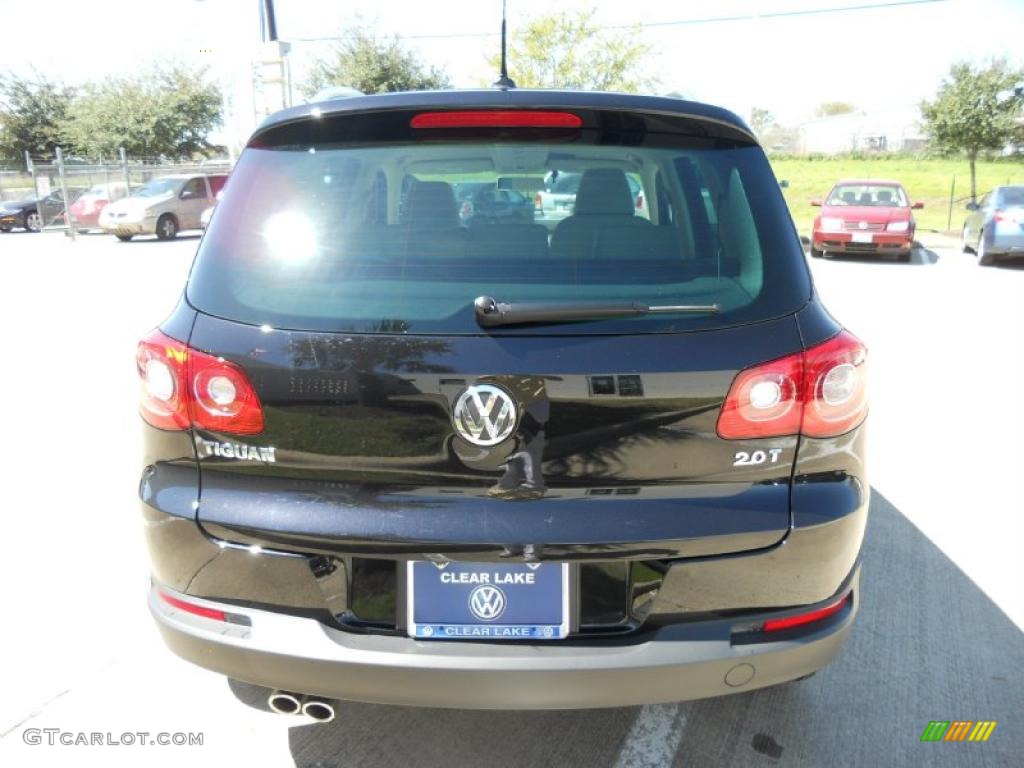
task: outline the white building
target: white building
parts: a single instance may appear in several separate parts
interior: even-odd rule
[[[805,153],[836,154],[855,151],[912,152],[924,146],[925,138],[919,123],[920,115],[917,106],[868,113],[858,112],[810,120],[799,126],[799,151]]]

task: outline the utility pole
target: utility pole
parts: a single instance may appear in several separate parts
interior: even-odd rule
[[[260,0],[260,19],[261,39],[265,42],[272,42],[277,41],[276,19],[273,0]]]
[[[290,67],[288,59],[291,45],[278,39],[273,0],[259,0],[261,40],[262,44],[259,58],[253,65],[253,80],[254,104],[257,122],[276,111],[291,106],[290,89]]]

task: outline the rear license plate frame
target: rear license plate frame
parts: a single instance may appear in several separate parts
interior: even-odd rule
[[[508,640],[534,642],[560,640],[568,637],[570,629],[570,564],[557,562],[539,563],[473,563],[409,561],[406,568],[406,633],[417,640]],[[503,607],[492,619],[482,619],[472,606],[473,594],[481,587],[497,588],[501,598],[486,589],[477,597],[485,612],[491,600],[498,600]],[[417,604],[419,594],[437,599],[440,590],[450,591],[450,597],[441,598],[441,607],[435,604]],[[521,620],[523,612],[534,613],[531,620]],[[551,614],[539,617],[534,614],[549,610]],[[425,580],[417,589],[417,576]],[[549,594],[557,585],[557,596]],[[439,616],[445,612],[450,618]]]

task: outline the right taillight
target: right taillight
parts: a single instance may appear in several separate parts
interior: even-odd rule
[[[806,351],[804,355],[804,391],[805,399],[801,433],[811,437],[829,437],[845,433],[862,422],[867,413],[867,349],[853,334],[844,331],[835,337]]]
[[[863,421],[867,411],[866,348],[854,335],[844,331],[831,339],[807,350],[741,371],[734,380],[718,419],[717,432],[723,439],[747,439],[802,434],[812,437],[830,437],[845,433]]]
[[[140,413],[149,424],[165,430],[183,430],[192,427],[233,434],[256,434],[262,431],[264,424],[262,407],[256,392],[244,371],[229,361],[194,349],[155,330],[138,344],[137,367],[140,383]]]

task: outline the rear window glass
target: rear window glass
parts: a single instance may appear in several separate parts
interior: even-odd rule
[[[227,179],[226,175],[209,176],[209,181],[211,188],[211,193],[215,196],[219,193],[224,186]]]
[[[1007,207],[1024,207],[1024,187],[1009,187],[1001,190],[1001,204]]]
[[[573,141],[448,140],[377,145],[324,143],[247,149],[237,163],[227,192],[201,244],[188,289],[189,301],[201,311],[238,321],[281,328],[379,333],[481,334],[473,313],[473,299],[484,294],[503,302],[635,302],[647,305],[716,304],[718,313],[653,315],[588,322],[488,329],[487,333],[559,335],[670,332],[716,328],[762,320],[794,311],[809,299],[810,287],[805,262],[774,176],[760,147],[695,140],[692,149],[676,135],[662,145],[649,133],[638,146],[605,145],[578,137]],[[567,206],[546,207],[541,192],[570,196]]]

